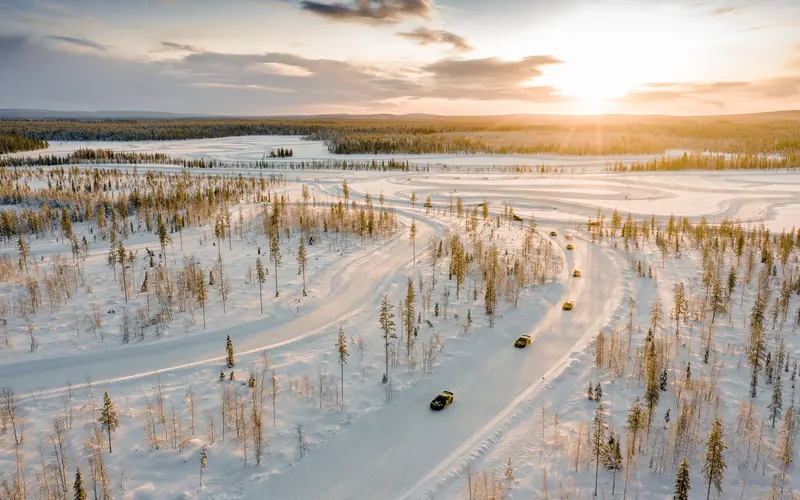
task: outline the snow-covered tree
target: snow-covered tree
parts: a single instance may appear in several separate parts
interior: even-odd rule
[[[337,353],[338,361],[340,365],[341,385],[342,403],[344,400],[344,366],[347,362],[347,359],[349,355],[347,342],[343,327],[339,328],[337,343]]]
[[[79,466],[76,466],[76,472],[74,482],[73,484],[74,500],[86,500],[87,496],[83,481],[82,475]]]
[[[689,463],[686,457],[684,457],[680,465],[676,475],[676,478],[674,487],[673,500],[689,500],[689,490],[691,489],[690,482],[690,470]]]
[[[234,348],[230,335],[227,335],[226,340],[226,363],[228,368],[232,368],[235,367]]]
[[[106,390],[103,397],[103,405],[100,416],[98,420],[102,427],[107,432],[109,448],[109,453],[112,453],[112,434],[119,426],[119,420],[116,407],[114,405]]]
[[[379,320],[380,325],[383,332],[385,352],[385,371],[383,379],[384,383],[389,383],[389,351],[392,339],[396,339],[393,307],[389,300],[388,294],[384,294],[382,299]]]
[[[707,500],[710,498],[712,484],[718,493],[722,493],[722,482],[724,478],[724,473],[727,466],[724,459],[723,453],[726,448],[723,439],[723,431],[722,424],[719,418],[715,418],[712,424],[712,428],[707,441],[705,460],[702,471],[703,476],[708,483],[707,496]]]
[[[256,262],[256,278],[258,282],[259,286],[259,290],[260,308],[261,314],[263,314],[263,302],[262,287],[266,280],[266,275],[262,260],[259,255]]]

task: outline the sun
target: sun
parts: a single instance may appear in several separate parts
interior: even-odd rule
[[[586,105],[598,105],[621,98],[627,94],[631,89],[633,85],[622,79],[606,74],[585,73],[581,75],[577,75],[564,84],[562,90],[562,94],[567,97],[574,99]]]

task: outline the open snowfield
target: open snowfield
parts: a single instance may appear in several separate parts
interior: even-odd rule
[[[788,409],[796,403],[791,363],[800,358],[800,337],[796,336],[800,288],[787,294],[786,313],[771,311],[783,284],[798,281],[798,242],[780,262],[778,242],[768,249],[776,255],[765,324],[765,348],[776,361],[781,338],[789,358],[783,378],[768,384],[761,373],[756,398],[749,398],[751,372],[747,360],[750,310],[758,294],[763,255],[756,241],[737,260],[733,244],[722,243],[716,272],[724,281],[732,267],[740,274],[725,308],[718,306],[713,327],[703,278],[704,252],[689,229],[660,247],[655,235],[591,234],[586,222],[602,213],[606,232],[616,208],[620,216],[665,233],[670,214],[695,225],[738,219],[747,230],[765,225],[774,235],[794,230],[800,219],[800,172],[603,173],[605,163],[634,158],[540,157],[413,157],[412,163],[459,166],[459,172],[438,168],[417,172],[270,171],[241,168],[187,171],[192,184],[217,176],[255,178],[278,174],[286,181],[265,192],[288,195],[288,208],[303,206],[303,184],[322,215],[346,196],[360,207],[372,204],[397,217],[393,229],[377,238],[319,230],[317,242],[306,247],[305,294],[296,253],[305,233],[292,227],[280,241],[281,264],[274,265],[265,226],[271,207],[246,197],[230,209],[234,230],[220,241],[210,221],[170,233],[164,257],[158,235],[145,229],[141,214],[126,218],[133,229],[122,242],[135,257],[126,279],[133,279],[127,301],[120,286],[120,266],[108,267],[109,244],[93,221],[73,222],[74,235],[87,238],[88,252],[77,260],[57,229],[44,237],[29,236],[28,273],[16,268],[0,284],[4,337],[0,339],[0,387],[15,391],[17,415],[0,423],[0,479],[11,484],[22,472],[28,499],[59,490],[59,472],[79,465],[87,478],[97,467],[97,437],[89,438],[107,390],[120,413],[111,453],[104,453],[104,486],[114,498],[383,499],[592,498],[596,475],[590,441],[593,414],[601,401],[611,427],[627,447],[626,417],[635,398],[645,395],[646,330],[653,326],[668,378],[649,430],[616,475],[600,463],[598,496],[670,499],[676,468],[683,455],[691,462],[692,498],[706,498],[706,484],[701,474],[707,434],[714,416],[724,423],[727,467],[720,497],[768,498],[776,483],[787,500],[800,491],[800,475],[782,467]],[[142,282],[156,267],[175,271],[193,256],[206,279],[221,257],[231,287],[225,305],[211,283],[204,309],[192,300],[166,322],[123,344],[123,316],[151,315],[157,298]],[[293,147],[294,160],[330,158],[322,144],[291,138],[242,137],[210,140],[122,143],[52,143],[49,154],[89,147],[245,162],[258,160],[271,147]],[[76,263],[82,275],[78,289],[55,310],[48,310],[46,296],[35,313],[16,314],[34,272],[41,281]],[[492,325],[486,312],[486,252],[496,247],[503,284]],[[454,259],[447,244],[457,234],[472,259],[460,290],[448,271]],[[566,165],[566,173],[518,174],[475,172],[474,166],[501,165]],[[384,293],[394,307],[397,339],[389,339],[390,360],[378,319]],[[403,336],[408,279],[416,291],[413,339]],[[511,292],[515,258],[540,277]],[[685,283],[691,311],[673,319],[674,289]],[[453,391],[456,401],[439,413],[428,410],[429,401],[442,390]],[[782,410],[773,429],[768,410],[776,383],[782,385]],[[264,443],[257,461],[252,425],[262,407]],[[263,285],[263,314],[254,272],[259,253],[269,273]],[[342,327],[350,355],[342,370],[337,353],[337,333]],[[178,167],[138,165],[137,174],[182,173]],[[0,250],[16,266],[20,252],[13,236]],[[225,339],[229,334],[236,349],[235,369],[225,365]],[[675,430],[690,398],[689,438]],[[597,331],[604,332],[604,361],[596,366]],[[444,241],[444,252],[432,263],[429,241]],[[587,400],[587,384],[603,387],[599,402]],[[67,439],[61,452],[53,431],[57,418]],[[525,333],[534,339],[526,349],[514,349],[514,340]],[[133,171],[133,166],[90,165],[81,168]],[[200,449],[209,457],[200,488]],[[15,447],[16,422],[24,428],[24,441]],[[752,401],[755,410],[744,419],[740,404]],[[464,204],[463,217],[451,212],[457,198]],[[102,318],[102,327],[89,328],[95,310]],[[381,383],[386,363],[390,364],[390,384]],[[655,298],[660,301],[661,317],[652,319]],[[564,300],[574,300],[574,310],[562,311]],[[751,279],[743,278],[752,252]],[[690,361],[693,384],[683,379]],[[482,202],[489,202],[488,218],[482,217]],[[706,363],[704,353],[709,336],[713,336]],[[507,216],[505,205],[524,221]],[[156,254],[151,268],[146,248]],[[534,253],[523,254],[527,240]],[[27,184],[46,186],[43,178]]]

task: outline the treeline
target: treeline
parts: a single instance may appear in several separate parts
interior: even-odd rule
[[[257,119],[103,120],[0,120],[0,134],[9,134],[50,141],[128,141],[196,139],[251,135],[297,135],[307,139],[325,141],[331,152],[342,154],[525,154],[545,153],[578,155],[659,154],[671,149],[682,149],[742,154],[783,153],[800,149],[800,121],[791,115],[772,114],[732,117],[538,116],[484,117],[339,117],[335,118]]]
[[[374,160],[364,161],[331,160],[292,162],[269,162],[265,161],[249,162],[225,162],[214,159],[195,159],[177,158],[161,153],[116,152],[104,149],[79,149],[70,154],[64,155],[47,155],[0,158],[0,167],[47,166],[71,165],[88,163],[97,164],[164,164],[175,165],[187,168],[238,168],[304,170],[403,171],[411,171],[412,167],[408,161],[403,162],[392,159],[378,162]],[[292,150],[281,149],[273,158],[283,158],[292,155]],[[415,170],[421,171],[418,165]],[[422,169],[429,170],[429,166]]]
[[[0,154],[13,153],[21,151],[28,151],[47,148],[49,145],[47,141],[42,140],[35,138],[30,138],[17,135],[4,134],[0,134]]]
[[[274,149],[270,151],[269,156],[271,158],[285,158],[293,156],[293,150],[290,148],[285,148],[279,147],[281,148]]]
[[[799,166],[797,154],[792,153],[787,156],[773,157],[757,154],[727,155],[716,155],[685,153],[678,157],[666,156],[644,162],[638,162],[627,165],[621,161],[605,167],[607,171],[620,172],[663,171],[698,170],[764,170],[788,168],[795,168]]]
[[[539,140],[529,142],[501,144],[493,143],[491,139],[478,136],[462,136],[446,134],[356,134],[335,135],[328,140],[328,151],[334,154],[494,154],[501,155],[524,154],[597,155],[641,154],[645,153],[656,154],[664,152],[665,147],[678,147],[678,141],[668,143],[641,136],[628,135],[600,140],[595,139],[560,141],[558,137],[543,137]]]

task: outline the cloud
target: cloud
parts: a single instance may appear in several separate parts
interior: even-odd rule
[[[176,51],[180,51],[196,53],[202,53],[204,50],[196,46],[166,41],[162,41],[160,44],[160,48],[150,52]]]
[[[617,102],[642,104],[643,103],[672,102],[684,100],[698,100],[715,105],[722,106],[721,98],[728,97],[747,97],[761,99],[787,98],[796,96],[800,96],[800,75],[767,79],[753,82],[737,81],[728,81],[705,83],[654,82],[643,85],[617,100]]]
[[[288,64],[271,62],[259,63],[253,65],[252,69],[268,74],[277,75],[299,77],[306,77],[314,75],[309,70],[301,66],[297,66]]]
[[[99,51],[104,51],[110,47],[85,38],[78,38],[66,36],[57,36],[49,35],[45,38],[52,40],[70,45],[70,46],[87,49],[93,49]]]
[[[416,42],[422,46],[434,44],[450,44],[455,50],[462,51],[470,51],[474,49],[465,39],[451,32],[442,30],[432,30],[422,27],[420,27],[411,32],[400,32],[396,35]]]
[[[302,10],[333,20],[340,21],[370,23],[395,23],[407,18],[428,18],[433,8],[433,0],[352,0],[350,4],[338,2],[334,3],[324,3],[311,0],[303,0],[300,5]]]
[[[508,81],[521,82],[540,76],[542,73],[541,66],[559,64],[563,62],[549,55],[541,55],[539,56],[531,56],[515,61],[502,60],[496,57],[477,59],[444,59],[423,67],[422,70],[433,75],[435,79],[443,81],[472,81],[490,84],[501,84]]]
[[[257,90],[280,93],[294,93],[296,90],[284,88],[270,87],[262,85],[251,84],[243,85],[219,83],[199,82],[190,84],[191,86],[213,88],[225,88],[238,89]]]
[[[715,16],[721,16],[738,12],[740,11],[740,9],[735,7],[724,7],[720,8],[717,8],[711,11],[711,14]]]

